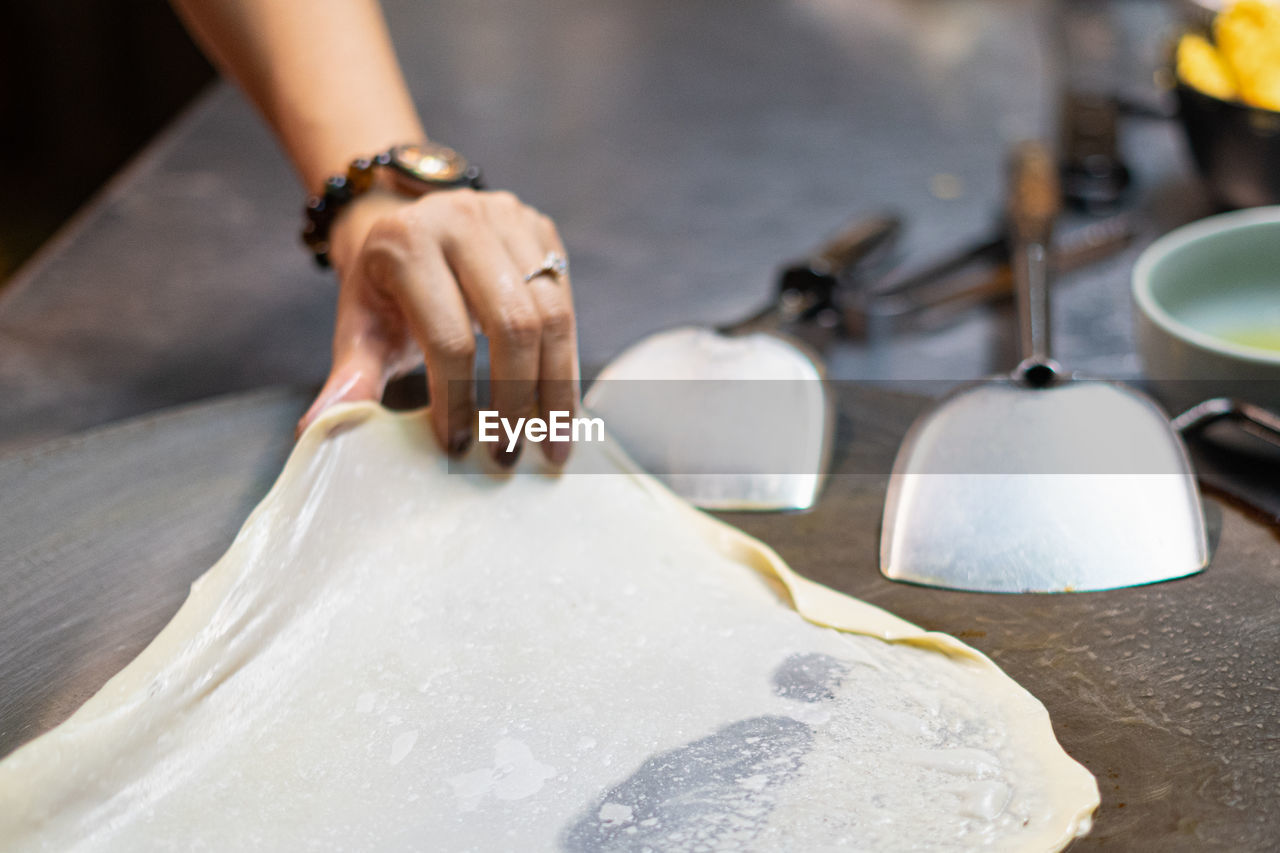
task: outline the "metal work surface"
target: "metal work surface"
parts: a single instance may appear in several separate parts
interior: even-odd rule
[[[1059,69],[1048,48],[1051,2],[872,0],[667,0],[422,3],[388,2],[392,30],[429,132],[483,164],[493,184],[510,188],[557,219],[571,253],[585,364],[598,366],[643,334],[683,323],[719,324],[744,316],[769,296],[774,267],[803,252],[853,214],[893,208],[907,219],[906,256],[918,262],[979,236],[998,216],[1005,148],[1012,139],[1050,132]],[[0,595],[0,752],[58,721],[138,651],[178,606],[191,579],[210,565],[279,470],[304,393],[220,402],[46,445],[48,439],[175,405],[268,386],[315,387],[325,373],[335,291],[329,277],[312,269],[297,240],[301,192],[270,137],[238,94],[221,84],[172,127],[0,295],[0,452]],[[814,513],[733,519],[778,549],[799,571],[927,626],[955,633],[989,654],[1049,706],[1065,747],[1098,774],[1104,799],[1097,826],[1081,850],[1272,850],[1280,817],[1280,633],[1280,552],[1274,534],[1232,508],[1210,501],[1220,539],[1215,563],[1200,576],[1148,588],[1048,598],[969,595],[890,584],[875,569],[884,478],[847,472],[881,470],[920,400],[872,393],[843,400],[835,475]],[[1054,296],[1055,348],[1063,361],[1093,376],[1137,376],[1127,286],[1134,255],[1149,238],[1209,210],[1174,123],[1126,120],[1121,142],[1135,175],[1135,208],[1148,230],[1130,251],[1061,279]],[[983,308],[946,328],[832,343],[823,353],[833,379],[970,380],[1015,363],[1011,312]],[[1114,84],[1142,88],[1165,46],[1167,6],[1154,0],[1113,3],[1126,42]]]
[[[267,390],[138,420],[55,441],[0,461],[0,643],[0,754],[63,720],[145,646],[184,601],[192,580],[216,561],[275,478],[293,445],[293,423],[306,405],[300,395]]]
[[[1103,796],[1095,830],[1078,848],[1138,850],[1268,850],[1280,812],[1280,628],[1274,613],[1280,593],[1280,554],[1274,531],[1213,500],[1208,505],[1217,550],[1212,566],[1200,576],[1154,586],[1092,594],[1024,596],[966,594],[891,583],[877,572],[877,530],[885,486],[884,471],[906,426],[925,400],[847,384],[841,387],[836,469],[816,509],[810,513],[723,516],[769,543],[799,572],[931,628],[954,634],[990,655],[1048,707],[1063,746],[1097,776]],[[0,754],[59,722],[141,649],[177,609],[189,583],[218,557],[282,464],[303,398],[293,393],[263,393],[193,407],[57,442],[0,464],[3,599],[0,643]]]
[[[834,475],[814,512],[796,516],[724,516],[768,543],[799,572],[929,628],[953,634],[986,653],[1048,707],[1061,744],[1097,776],[1103,799],[1093,833],[1072,849],[1191,851],[1274,849],[1280,813],[1280,689],[1280,540],[1275,529],[1212,497],[1205,501],[1213,556],[1210,567],[1197,576],[1150,586],[1094,593],[1046,595],[1000,595],[951,592],[888,582],[875,569],[885,479],[856,472],[882,471],[913,417],[927,404],[926,400],[843,384],[840,389],[841,418]]]
[[[584,365],[600,365],[645,333],[684,323],[719,324],[743,317],[769,296],[776,266],[800,255],[854,214],[892,208],[906,218],[905,255],[917,263],[982,235],[999,217],[1006,146],[1013,139],[1052,132],[1057,79],[1050,3],[989,0],[924,3],[913,0],[716,0],[694,3],[669,0],[419,3],[388,1],[391,28],[428,131],[482,164],[494,185],[510,188],[557,219],[572,257]],[[0,295],[0,449],[31,445],[49,437],[215,395],[270,386],[318,384],[326,371],[334,295],[331,276],[313,269],[298,240],[302,192],[266,130],[236,92],[221,84],[181,119]],[[981,310],[947,329],[837,344],[824,354],[835,378],[973,379],[1014,364],[1013,325],[1006,311]],[[1135,249],[1063,279],[1055,297],[1056,347],[1063,362],[1094,375],[1127,376],[1136,373],[1126,288]],[[1179,130],[1173,122],[1132,120],[1122,135],[1150,236],[1206,211]],[[1113,72],[1118,84],[1148,90],[1169,15],[1158,0],[1115,2],[1117,24],[1128,34]]]

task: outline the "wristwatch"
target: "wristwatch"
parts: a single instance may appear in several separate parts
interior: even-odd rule
[[[387,174],[391,188],[406,195],[419,196],[431,190],[465,187],[483,189],[480,169],[449,147],[431,142],[421,142],[395,146],[371,158],[359,158],[352,161],[345,174],[332,176],[326,182],[322,194],[310,197],[304,208],[305,221],[302,233],[303,241],[312,252],[318,265],[329,268],[330,231],[337,214],[349,203],[373,187],[378,169]]]

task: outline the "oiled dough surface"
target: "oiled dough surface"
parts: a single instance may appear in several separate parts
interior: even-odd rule
[[[986,659],[951,638],[925,633],[884,612],[795,577],[766,547],[686,507],[604,446],[580,444],[567,474],[552,478],[527,467],[503,481],[483,471],[481,458],[451,464],[436,451],[422,413],[394,416],[374,406],[332,412],[305,434],[272,492],[254,512],[226,556],[194,585],[191,597],[154,643],[68,721],[0,762],[0,848],[7,850],[824,850],[1057,850],[1086,830],[1098,797],[1094,779],[1058,747],[1043,707]]]

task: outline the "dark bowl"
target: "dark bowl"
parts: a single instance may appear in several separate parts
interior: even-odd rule
[[[1218,201],[1227,206],[1236,208],[1280,204],[1280,112],[1250,106],[1209,96],[1178,80],[1176,85],[1181,117],[1196,165]]]

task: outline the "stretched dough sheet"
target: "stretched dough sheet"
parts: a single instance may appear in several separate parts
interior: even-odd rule
[[[67,721],[0,761],[0,848],[7,850],[805,850],[1058,850],[1086,831],[1099,800],[1095,779],[1057,745],[1044,707],[976,650],[797,576],[765,545],[687,506],[604,444],[579,444],[564,475],[541,473],[531,452],[514,475],[496,476],[479,449],[464,463],[450,462],[436,449],[423,412],[396,415],[369,404],[335,409],[312,426],[225,556],[194,584],[189,599],[155,640]]]

